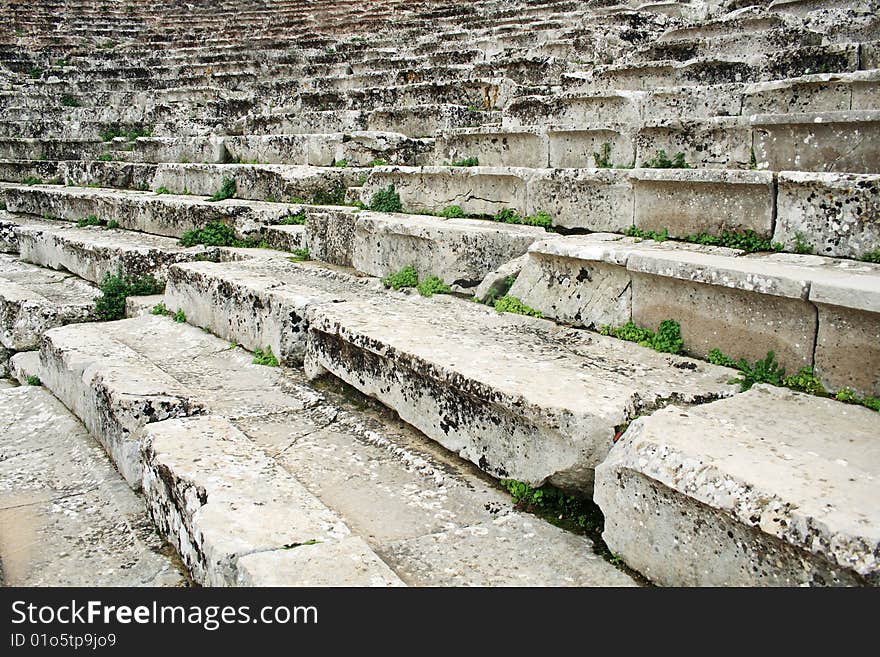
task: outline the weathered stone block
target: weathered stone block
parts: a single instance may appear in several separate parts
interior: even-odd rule
[[[603,535],[610,549],[654,582],[674,586],[714,586],[877,585],[880,580],[878,513],[875,501],[877,472],[877,412],[760,384],[745,394],[688,409],[671,406],[635,421],[596,471],[595,499],[607,518]]]
[[[528,183],[528,211],[532,213],[543,211],[550,215],[555,226],[586,229],[590,231],[611,231],[622,232],[633,225],[633,189],[627,172],[607,169],[556,170],[544,169],[533,172]]]
[[[670,236],[679,237],[700,233],[719,235],[725,231],[736,232],[753,231],[762,237],[769,238],[773,230],[775,195],[773,176],[770,172],[661,169],[639,169],[631,172],[635,199],[635,226],[644,230],[661,232],[667,228]]]
[[[758,168],[779,171],[808,171],[864,173],[880,173],[880,112],[872,110],[799,114],[759,115],[751,117],[751,123],[754,130],[754,150]]]
[[[465,288],[476,287],[488,273],[503,263],[523,254],[533,242],[545,236],[546,232],[540,228],[502,224],[483,220],[447,219],[409,215],[389,215],[361,212],[356,217],[352,262],[352,266],[359,271],[374,276],[382,277],[409,265],[414,266],[422,279],[431,275],[440,277],[444,282]]]
[[[684,367],[672,366],[680,360],[609,338],[570,329],[559,329],[541,320],[499,314],[491,309],[449,298],[388,297],[380,305],[358,301],[314,307],[307,312],[310,328],[305,371],[312,377],[328,371],[398,412],[402,419],[496,477],[517,479],[536,485],[548,481],[565,488],[589,491],[592,486],[592,470],[606,455],[618,426],[639,407],[650,408],[666,399],[708,399],[733,393],[730,370],[692,361]]]
[[[831,173],[784,172],[778,175],[777,220],[773,240],[792,248],[798,239],[813,247],[818,255],[857,258],[880,248],[880,176]]]

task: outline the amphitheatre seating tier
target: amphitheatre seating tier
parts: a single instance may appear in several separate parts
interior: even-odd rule
[[[29,512],[49,529],[9,579],[16,584],[198,584],[240,586],[635,585],[645,579],[663,585],[878,585],[876,494],[880,408],[880,2],[793,0],[688,2],[499,0],[473,2],[197,0],[173,3],[9,0],[0,7],[0,372],[0,422],[15,427],[0,449],[27,463],[22,476],[54,491],[63,477],[98,476],[106,485],[82,495],[99,509],[90,528],[36,504]],[[552,491],[593,514],[573,533],[524,511],[497,482],[512,489]],[[102,576],[81,565],[91,557],[71,537],[93,529]],[[106,528],[113,503],[132,521],[118,537]],[[32,428],[36,416],[72,436],[68,445]],[[175,549],[182,570],[150,547],[165,540]],[[47,567],[49,550],[69,556]]]

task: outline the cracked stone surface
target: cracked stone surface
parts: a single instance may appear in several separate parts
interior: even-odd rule
[[[59,362],[84,362],[96,378],[65,380],[50,373],[54,360],[40,364],[40,375],[51,388],[89,398],[89,387],[102,386],[108,393],[92,397],[98,416],[118,418],[117,424],[132,427],[125,441],[143,454],[142,460],[130,463],[125,470],[140,468],[144,493],[156,524],[177,549],[196,581],[213,584],[438,584],[442,582],[480,584],[632,584],[631,579],[592,552],[592,543],[513,510],[510,498],[476,469],[386,413],[365,412],[360,403],[310,387],[301,372],[250,364],[250,354],[196,328],[151,315],[98,326],[69,327],[48,337]],[[150,410],[173,391],[189,417],[150,416]],[[145,373],[139,393],[130,380],[110,376],[116,367]],[[110,352],[88,336],[112,330],[116,344]],[[524,564],[508,579],[498,564],[512,561]],[[331,575],[328,564],[337,558],[351,566]],[[117,403],[130,398],[139,400],[141,405]],[[430,537],[445,533],[450,535],[438,541]]]
[[[880,517],[875,503],[880,460],[877,438],[880,420],[876,411],[761,384],[738,396],[689,409],[672,406],[634,422],[597,471],[595,498],[606,516],[604,537],[611,550],[622,555],[630,565],[658,583],[681,585],[877,585],[879,575]]]
[[[141,498],[131,491],[99,445],[72,414],[45,389],[37,386],[6,387],[9,383],[0,380],[0,560],[3,584],[7,586],[182,586],[186,580],[169,557],[148,517]]]
[[[6,254],[0,254],[0,345],[10,350],[23,350],[34,349],[38,346],[41,335],[50,328],[94,319],[94,300],[100,293],[96,287],[68,273],[57,272],[32,265]]]

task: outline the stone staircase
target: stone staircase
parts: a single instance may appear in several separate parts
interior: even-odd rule
[[[872,0],[666,3],[485,0],[473,3],[193,1],[162,6],[135,0],[116,10],[80,0],[0,7],[0,12],[0,332],[0,372],[26,385],[0,389],[4,502],[0,502],[0,560],[9,583],[272,585],[604,585],[872,585],[880,583],[880,414],[880,5]],[[93,523],[102,560],[90,580],[82,540],[49,572],[42,552],[20,555],[23,538],[9,532],[21,504],[53,550],[74,535],[48,501],[99,494],[79,483],[78,464],[100,481],[100,509],[120,505],[134,519],[121,529]],[[569,532],[525,511],[542,506],[511,499],[497,480],[598,503],[605,533]],[[111,288],[129,284],[125,318],[106,311]]]

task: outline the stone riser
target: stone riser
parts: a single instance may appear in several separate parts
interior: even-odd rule
[[[373,169],[359,195],[367,204],[375,193],[393,184],[406,210],[439,213],[446,207],[457,204],[466,214],[492,215],[508,207],[530,216],[542,211],[549,213],[555,226],[601,232],[622,232],[634,226],[643,230],[662,232],[681,238],[703,232],[719,236],[722,231],[739,232],[749,230],[783,244],[786,251],[795,250],[798,239],[825,256],[860,258],[880,246],[879,224],[872,219],[876,213],[877,175],[781,173],[776,180],[770,172],[636,169],[632,170],[560,170],[475,167],[463,168],[381,168]],[[818,206],[813,199],[823,198]]]
[[[785,115],[779,115],[780,123],[773,126],[749,125],[747,120],[719,118],[696,122],[659,124],[633,128],[618,127],[614,124],[580,129],[554,129],[551,125],[544,131],[486,130],[462,130],[443,134],[437,139],[435,161],[439,163],[475,157],[485,166],[579,168],[595,166],[595,157],[602,154],[605,143],[609,146],[611,164],[624,168],[646,166],[663,151],[671,159],[680,152],[689,167],[701,169],[760,169],[829,172],[880,173],[880,159],[873,144],[880,141],[880,125],[875,112],[864,112],[865,120],[826,119],[835,122],[819,126],[816,121],[791,124],[785,122]]]
[[[679,321],[685,352],[703,359],[715,348],[734,359],[760,360],[771,350],[790,375],[803,367],[811,367],[830,391],[848,387],[868,396],[880,395],[880,307],[871,289],[880,278],[880,269],[875,265],[848,266],[845,262],[828,262],[811,255],[785,263],[784,256],[748,255],[725,249],[681,251],[647,242],[643,245],[586,238],[573,248],[560,241],[536,243],[510,294],[562,323],[597,328],[605,325],[620,326],[631,320],[638,326],[655,330],[666,318]]]

